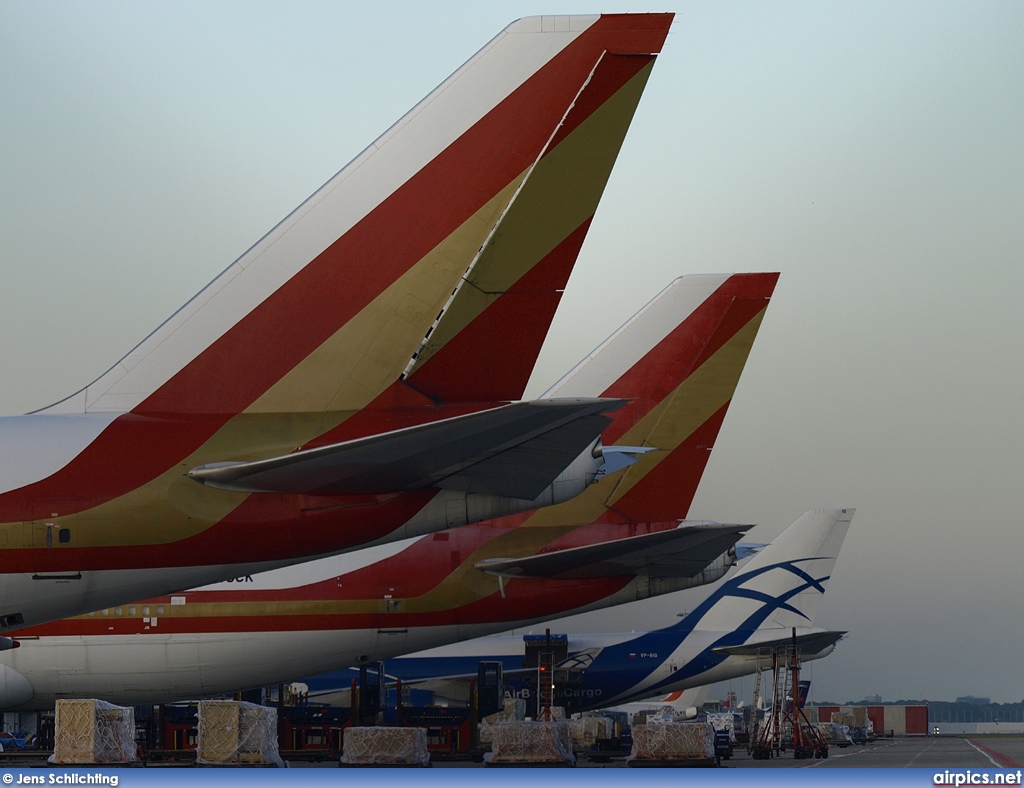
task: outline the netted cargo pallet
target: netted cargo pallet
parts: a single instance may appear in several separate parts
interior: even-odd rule
[[[137,750],[135,742],[134,710],[93,699],[60,699],[56,701],[53,761],[60,764],[91,764],[132,762],[137,760]]]
[[[215,765],[284,765],[278,750],[276,709],[242,701],[200,701],[198,709],[197,763]]]
[[[682,722],[687,719],[672,706],[667,705],[657,709],[647,709],[639,711],[631,716],[630,726],[635,727],[649,724],[656,724],[676,722]]]
[[[492,726],[492,751],[484,755],[485,763],[492,765],[504,765],[534,763],[540,763],[552,765],[572,764],[576,761],[572,751],[570,723],[563,721],[556,722],[504,722]]]
[[[352,727],[345,732],[341,762],[345,765],[404,765],[425,767],[429,765],[429,754],[427,748],[426,730],[421,728],[389,727],[371,727]]]
[[[707,722],[681,722],[643,725],[633,729],[633,747],[631,755],[627,761],[628,765],[640,765],[644,762],[668,762],[695,765],[711,765],[715,764],[714,743],[714,731]]]
[[[612,739],[614,724],[608,717],[588,717],[570,721],[572,745],[575,750],[596,748],[598,739]]]
[[[505,699],[503,710],[494,713],[483,718],[478,727],[479,740],[481,744],[490,744],[493,739],[493,726],[498,723],[525,720],[526,701],[520,697],[515,699]]]

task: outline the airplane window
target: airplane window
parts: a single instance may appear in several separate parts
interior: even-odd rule
[[[143,616],[148,617],[149,617],[150,613],[150,611],[149,606],[143,606],[142,610]]]
[[[121,607],[117,607],[115,610],[115,615],[119,617],[122,616],[123,609]]]
[[[61,528],[58,532],[58,540],[60,544],[66,544],[70,543],[71,539],[71,534],[70,529],[66,528]]]
[[[157,606],[157,615],[160,616],[164,615],[164,607],[164,605]]]
[[[131,606],[128,608],[128,612],[129,616],[135,616],[136,612],[136,608],[135,606]]]

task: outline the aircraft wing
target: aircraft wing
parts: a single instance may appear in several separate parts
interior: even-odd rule
[[[475,564],[475,568],[487,573],[507,577],[586,578],[646,574],[679,577],[693,577],[733,546],[752,525],[702,523],[695,525],[683,525],[674,529],[524,557],[488,559]]]
[[[209,486],[233,491],[331,495],[392,493],[433,486],[475,493],[533,500],[593,441],[611,421],[605,414],[622,406],[626,400],[572,398],[513,403],[496,408],[254,462],[213,463],[191,469],[189,477]]]
[[[844,631],[833,631],[822,630],[813,632],[798,634],[795,639],[796,644],[804,653],[816,654],[835,644],[848,633]],[[755,656],[760,649],[782,648],[793,645],[794,639],[791,635],[747,643],[741,645],[715,647],[713,651],[725,654],[739,656]]]

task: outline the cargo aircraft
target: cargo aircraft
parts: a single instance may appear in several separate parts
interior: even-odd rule
[[[676,594],[676,604],[688,608],[679,621],[657,631],[614,634],[567,634],[554,639],[566,652],[555,668],[556,681],[553,705],[563,706],[568,713],[605,708],[753,674],[759,661],[764,669],[772,669],[771,652],[796,642],[804,661],[826,657],[846,633],[813,626],[814,620],[855,509],[809,510],[732,575],[719,581],[705,598],[690,602],[707,588]],[[386,661],[385,674],[392,680],[401,679],[404,686],[435,692],[431,702],[466,701],[468,678],[476,678],[479,661],[501,661],[508,694],[526,696],[528,713],[535,714],[537,668],[524,669],[524,635],[493,635]],[[348,690],[353,672],[349,670],[303,679],[311,701],[335,701]],[[526,635],[535,642],[544,635]]]
[[[594,396],[627,399],[604,434],[629,453],[612,454],[596,482],[577,498],[528,514],[517,514],[199,589],[103,609],[86,615],[11,633],[21,647],[0,653],[0,709],[48,708],[60,697],[94,697],[125,705],[193,698],[273,684],[569,614],[640,599],[716,580],[735,562],[734,543],[749,526],[680,521],[687,513],[777,280],[777,274],[684,276],[668,287],[546,394],[559,397]]]
[[[621,400],[570,399],[518,402],[672,18],[671,13],[527,18],[509,26],[106,373],[74,395],[31,414],[0,418],[0,632],[376,543],[396,540],[564,501],[587,488],[603,462],[598,436]],[[494,335],[515,338],[498,346]]]

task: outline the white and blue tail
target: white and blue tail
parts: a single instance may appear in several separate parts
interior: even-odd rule
[[[722,631],[806,627],[812,624],[855,511],[851,508],[810,510],[803,515],[753,558],[735,575],[725,581],[677,626],[684,629]]]

